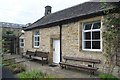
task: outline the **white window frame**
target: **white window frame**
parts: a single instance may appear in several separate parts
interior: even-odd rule
[[[34,40],[33,42],[34,48],[39,48],[39,46],[40,44],[39,43],[40,42],[35,40],[36,37],[39,38],[39,32],[40,31],[35,31],[33,36],[33,40]],[[35,44],[36,43],[38,43],[39,44],[37,47]],[[38,34],[34,34],[36,33],[38,33]],[[39,40],[40,40],[41,39],[39,39]]]
[[[25,44],[24,41],[24,37],[20,37],[20,48],[24,48]],[[21,42],[21,39],[23,39],[23,42]],[[24,46],[21,45],[22,43],[23,45]]]
[[[101,32],[102,34],[101,27],[102,29],[102,25],[101,21],[93,21],[95,22],[83,23],[82,26],[82,50],[85,51],[93,51],[102,52],[102,36]],[[100,39],[98,40],[92,40],[92,39],[91,37],[91,42],[93,41],[100,41],[100,49],[85,49],[85,42],[83,42],[88,40],[84,40],[84,36],[85,38],[84,33],[85,32],[91,32],[93,31],[100,31]],[[84,30],[84,25],[86,24],[90,24],[88,23],[92,24],[92,28],[93,26],[93,24],[98,22],[99,22],[100,22],[101,26],[100,29],[92,29],[91,27],[91,30]],[[92,43],[91,43],[91,47],[92,47]],[[92,33],[91,34],[92,37]],[[88,41],[90,41],[89,39]]]

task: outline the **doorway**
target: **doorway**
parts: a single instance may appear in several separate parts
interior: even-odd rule
[[[53,63],[59,63],[60,61],[60,40],[53,40]]]

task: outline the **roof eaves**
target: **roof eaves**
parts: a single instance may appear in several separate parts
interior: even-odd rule
[[[105,9],[95,10],[97,11],[92,11],[87,14],[82,14],[74,16],[72,16],[68,18],[64,18],[54,21],[43,24],[35,26],[36,27],[28,27],[25,29],[26,31],[29,30],[43,26],[51,24],[62,21],[69,20],[74,18],[81,17],[83,16],[92,14],[102,12],[106,10],[109,10],[114,8],[116,7],[111,6],[113,7],[109,7]],[[36,21],[36,22],[31,25],[33,25],[39,21],[42,20],[43,17],[44,19],[44,16],[40,19]],[[53,14],[54,14],[54,13],[53,12]]]
[[[29,30],[43,26],[51,24],[62,21],[69,20],[74,18],[81,17],[87,15],[89,15],[95,13],[102,12],[102,10],[94,12],[90,12],[89,14],[83,14],[75,16],[69,17],[70,18],[65,18],[51,22],[45,24],[39,25],[35,27],[28,27],[24,30],[26,31]]]

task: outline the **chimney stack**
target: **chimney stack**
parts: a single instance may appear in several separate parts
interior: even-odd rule
[[[51,8],[53,7],[49,6],[46,6],[45,9],[45,16],[50,14],[51,12]]]

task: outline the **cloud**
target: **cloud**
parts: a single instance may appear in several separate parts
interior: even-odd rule
[[[89,0],[92,2],[119,2],[120,0]]]
[[[53,6],[52,7],[52,12],[54,12],[70,7],[74,5],[76,5],[86,1],[90,1],[88,0],[81,0],[83,1],[79,0],[0,0],[0,21],[5,22],[10,22],[23,24],[32,23],[37,20],[41,18],[43,15],[44,17],[44,11],[45,11],[44,7],[47,5]]]

